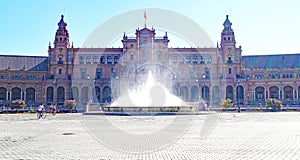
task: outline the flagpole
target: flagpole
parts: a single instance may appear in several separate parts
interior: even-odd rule
[[[144,23],[146,29],[146,20],[147,18],[146,11],[144,11]]]

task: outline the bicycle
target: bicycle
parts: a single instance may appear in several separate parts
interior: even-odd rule
[[[37,119],[41,119],[39,118],[45,119],[46,117],[46,116],[45,112],[37,112]]]

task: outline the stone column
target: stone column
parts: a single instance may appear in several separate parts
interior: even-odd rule
[[[267,90],[265,88],[264,95],[264,99],[267,99]]]

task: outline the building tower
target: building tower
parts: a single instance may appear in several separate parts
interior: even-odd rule
[[[63,14],[62,16],[61,14],[61,18],[58,24],[58,28],[55,35],[54,46],[52,49],[50,43],[49,46],[48,52],[49,62],[49,66],[48,74],[50,79],[53,80],[53,84],[52,84],[54,88],[53,93],[54,93],[53,98],[53,102],[56,103],[63,103],[63,102],[66,98],[70,97],[70,81],[72,76],[73,68],[74,50],[73,45],[72,43],[72,47],[70,47],[69,34],[67,28],[67,23],[65,23]]]
[[[225,65],[226,70],[224,72],[226,78],[235,79],[235,78],[239,78],[241,75],[241,50],[241,46],[238,48],[236,48],[236,44],[234,32],[232,28],[231,29],[232,24],[229,19],[228,16],[229,15],[226,15],[226,19],[224,23],[223,24],[224,28],[221,34],[221,48],[222,58]]]

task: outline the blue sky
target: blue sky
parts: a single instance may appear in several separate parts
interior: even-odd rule
[[[222,30],[226,14],[230,15],[230,19],[233,24],[233,28],[236,36],[237,46],[241,45],[243,50],[243,55],[279,54],[300,53],[299,41],[300,31],[300,8],[300,1],[296,0],[280,0],[276,1],[272,0],[246,0],[242,1],[230,0],[188,0],[184,1],[170,0],[130,0],[126,1],[118,0],[103,1],[99,0],[92,1],[66,0],[46,0],[42,1],[34,0],[0,0],[0,54],[21,55],[37,55],[46,56],[49,41],[53,42],[56,29],[61,14],[65,14],[65,20],[67,23],[70,37],[76,47],[81,47],[85,39],[97,26],[114,16],[136,9],[158,8],[171,10],[184,15],[190,18],[200,25],[208,34],[214,43],[220,40],[220,33]],[[141,28],[143,24],[136,26]],[[148,15],[149,19],[152,16]],[[180,47],[180,44],[175,45]]]

